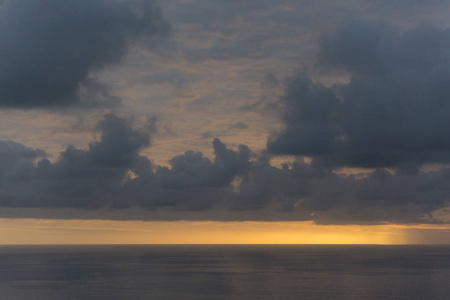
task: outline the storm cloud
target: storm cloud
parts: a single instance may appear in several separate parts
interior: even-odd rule
[[[245,174],[250,167],[251,152],[247,147],[242,145],[235,151],[228,148],[218,138],[213,141],[215,158],[212,162],[200,152],[187,151],[185,154],[173,157],[170,161],[170,168],[155,165],[146,157],[140,155],[139,151],[149,146],[154,126],[152,122],[142,128],[134,128],[132,121],[108,113],[96,127],[102,133],[99,142],[91,142],[86,150],[78,149],[70,144],[61,154],[56,162],[52,162],[47,159],[42,151],[32,149],[11,141],[2,141],[0,145],[2,165],[1,174],[0,204],[4,206],[21,207],[70,207],[86,209],[109,208],[127,208],[132,206],[161,207],[178,206],[183,209],[202,210],[213,207],[226,192],[235,176]]]
[[[318,167],[299,160],[278,168],[270,165],[265,159],[256,162],[246,178],[241,181],[238,191],[234,194],[233,204],[230,208],[237,211],[254,210],[269,210],[281,220],[313,220],[317,223],[329,224],[374,223],[384,222],[399,223],[412,223],[443,222],[433,217],[433,212],[449,205],[449,196],[450,188],[448,184],[450,168],[446,168],[432,172],[421,172],[417,174],[399,173],[392,173],[384,169],[380,169],[357,175],[347,175],[334,172],[328,168]]]
[[[423,163],[448,163],[450,158],[450,88],[448,84],[450,80],[450,30],[423,25],[406,31],[386,23],[378,22],[351,21],[345,23],[334,32],[321,36],[318,63],[324,71],[340,71],[350,76],[350,82],[329,87],[314,81],[305,73],[289,79],[282,102],[285,106],[283,117],[286,127],[284,131],[272,137],[268,143],[268,149],[273,153],[311,156],[315,161],[334,167],[350,166],[355,167],[397,167],[406,171],[416,172]]]
[[[70,145],[60,154],[59,159],[53,163],[46,158],[35,161],[39,152],[5,140],[3,145],[16,145],[8,151],[9,156],[1,157],[9,162],[2,175],[3,181],[1,193],[1,201],[3,205],[12,206],[43,207],[64,207],[97,208],[105,205],[105,201],[114,201],[118,189],[128,169],[132,167],[139,157],[138,151],[150,143],[150,130],[144,131],[135,130],[131,128],[131,121],[107,114],[97,127],[102,132],[100,141],[90,143],[88,150],[82,150]],[[12,155],[19,150],[19,155]]]
[[[51,162],[43,151],[33,149],[11,141],[0,141],[0,205],[4,207],[27,208],[77,208],[81,217],[86,210],[108,210],[115,211],[135,208],[147,210],[190,212],[203,211],[200,219],[217,219],[221,211],[231,212],[229,219],[239,219],[242,212],[254,212],[252,219],[263,220],[268,217],[263,212],[271,211],[272,218],[283,220],[314,220],[321,223],[396,222],[440,222],[432,217],[433,211],[446,207],[448,203],[450,171],[445,168],[438,171],[413,174],[399,172],[394,174],[380,168],[363,175],[346,175],[336,173],[329,168],[305,162],[300,159],[278,167],[272,166],[268,155],[252,153],[245,144],[231,149],[218,139],[213,140],[214,159],[206,158],[202,152],[188,151],[171,159],[168,166],[155,165],[150,159],[140,154],[143,149],[151,146],[151,136],[155,129],[155,123],[151,120],[144,126],[136,127],[131,119],[123,118],[107,113],[96,127],[101,133],[99,140],[90,143],[87,149],[79,149],[69,144],[56,161]]]
[[[91,73],[105,68],[120,61],[128,51],[129,46],[143,39],[166,36],[169,30],[169,24],[163,19],[161,10],[151,1],[127,1],[91,0],[69,1],[45,0],[30,1],[24,0],[9,0],[0,5],[0,106],[7,107],[26,108],[75,105],[82,103],[86,105],[110,104],[108,100],[117,103],[117,99],[113,97],[106,87],[90,78]]]

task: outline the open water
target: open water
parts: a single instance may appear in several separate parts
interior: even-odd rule
[[[145,246],[0,246],[0,299],[8,300],[31,299],[35,300],[104,299],[272,299],[430,299],[450,299],[450,247],[446,246],[301,246],[236,245],[232,246]]]

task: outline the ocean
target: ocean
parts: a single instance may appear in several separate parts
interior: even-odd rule
[[[192,245],[87,246],[53,246],[0,246],[0,299],[5,300],[31,299],[36,300],[103,299],[255,299],[450,299],[450,246],[324,245]]]

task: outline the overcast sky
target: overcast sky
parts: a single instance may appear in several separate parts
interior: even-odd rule
[[[364,1],[360,0],[334,1],[252,0],[247,1],[191,0],[144,1],[138,0],[0,0],[0,218],[92,218],[128,220],[313,221],[319,224],[444,223],[450,219],[450,6],[449,1]]]

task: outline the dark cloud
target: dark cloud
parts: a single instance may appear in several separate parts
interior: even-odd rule
[[[410,222],[417,223],[435,221],[430,216],[433,211],[443,207],[448,206],[450,190],[448,184],[450,168],[445,168],[439,171],[426,173],[422,172],[418,174],[408,174],[400,172],[393,174],[383,169],[375,170],[363,178],[357,178],[353,176],[341,178],[337,186],[337,193],[333,193],[321,199],[311,198],[304,205],[308,205],[321,203],[324,209],[315,210],[314,220],[319,223],[352,223],[381,221],[406,223]],[[327,188],[324,184],[323,188]]]
[[[262,158],[255,162],[247,175],[240,183],[238,190],[233,195],[230,208],[236,211],[255,210],[269,210],[273,213],[278,212],[278,219],[301,220],[313,220],[317,223],[329,224],[344,223],[376,223],[381,222],[404,223],[441,222],[431,217],[432,212],[449,205],[450,188],[448,184],[450,168],[446,168],[433,172],[421,172],[417,174],[410,174],[400,172],[393,174],[383,169],[378,169],[363,175],[352,175],[348,176],[334,173],[327,168],[322,168],[300,161],[277,168],[270,165],[266,159]]]
[[[447,129],[450,125],[450,89],[448,83],[450,79],[450,30],[424,26],[405,31],[385,23],[355,21],[346,23],[332,33],[323,36],[320,43],[319,63],[326,70],[339,69],[349,74],[351,78],[349,83],[329,87],[313,82],[305,73],[289,80],[282,102],[286,106],[283,118],[286,124],[286,130],[273,137],[268,144],[268,149],[273,153],[311,156],[318,162],[333,166],[380,167],[397,167],[406,171],[417,172],[420,165],[429,162],[448,162],[450,158],[450,135]]]
[[[106,115],[98,125],[98,129],[102,131],[101,141],[89,143],[89,150],[81,150],[70,145],[62,152],[58,161],[52,164],[48,159],[39,160],[36,165],[31,163],[35,157],[30,155],[25,162],[18,160],[12,161],[13,165],[10,169],[14,169],[27,162],[26,172],[21,172],[17,180],[24,183],[13,184],[9,183],[8,188],[3,190],[1,194],[1,203],[11,206],[50,207],[69,207],[92,208],[103,206],[110,202],[114,202],[117,197],[117,192],[128,169],[133,167],[139,157],[138,151],[150,144],[150,130],[142,131],[131,129],[131,122],[112,115]],[[33,153],[31,149],[27,149],[29,153]]]
[[[285,106],[283,115],[283,119],[286,124],[286,130],[279,136],[275,140],[268,143],[268,149],[272,152],[282,154],[297,154],[308,155],[323,154],[331,151],[331,145],[337,133],[336,130],[335,111],[339,104],[339,100],[332,89],[327,88],[320,84],[314,83],[307,77],[301,75],[291,79],[286,90],[286,94],[283,98]]]
[[[254,220],[312,220],[320,223],[441,222],[433,217],[431,212],[448,207],[450,190],[450,169],[446,168],[433,172],[420,172],[416,174],[403,172],[392,173],[381,168],[363,175],[340,175],[328,168],[300,160],[278,167],[271,166],[268,155],[255,156],[244,144],[232,150],[218,139],[213,140],[214,160],[207,158],[200,152],[188,151],[171,159],[168,167],[155,165],[146,157],[139,154],[142,149],[150,146],[154,124],[153,120],[141,128],[136,128],[131,120],[107,114],[96,128],[101,132],[100,140],[90,143],[88,149],[82,150],[69,145],[55,162],[49,161],[42,152],[11,141],[0,141],[0,206],[12,208],[46,209],[65,208],[78,209],[78,213],[61,210],[59,217],[81,217],[90,210],[102,211],[102,218],[117,217],[117,211],[123,211],[122,220],[127,218],[126,209],[141,209],[140,218],[147,218],[148,213],[156,210],[168,213],[167,218],[184,218],[183,214],[173,217],[170,212],[204,211],[194,218],[207,220],[224,219],[223,212],[228,211],[227,220],[247,218]]]
[[[46,155],[42,150],[36,150],[26,147],[21,144],[10,141],[0,140],[0,185],[4,185],[5,182],[10,181],[14,181],[28,178],[30,173],[29,172],[33,167],[33,161]]]
[[[0,58],[1,66],[0,73],[0,106],[20,108],[59,106],[92,102],[96,105],[105,104],[104,98],[110,98],[117,103],[117,99],[109,95],[106,88],[89,77],[90,73],[118,62],[127,53],[129,45],[140,40],[168,34],[169,25],[162,17],[160,9],[154,5],[154,1],[128,1],[88,0],[72,1],[42,0],[32,1],[10,0],[3,3],[0,10]]]
[[[212,162],[201,153],[189,151],[170,160],[170,167],[154,166],[149,159],[140,155],[139,151],[150,145],[150,135],[155,129],[152,121],[144,128],[134,128],[131,121],[109,114],[96,126],[101,133],[100,141],[90,143],[88,150],[81,150],[69,145],[56,162],[52,163],[46,158],[38,159],[44,153],[10,141],[3,141],[0,145],[0,153],[3,164],[0,170],[2,188],[0,192],[0,202],[3,206],[22,207],[71,207],[89,209],[105,207],[124,208],[133,206],[156,207],[177,207],[190,210],[204,210],[212,207],[227,193],[234,176],[247,174],[250,164],[251,151],[247,147],[242,145],[235,151],[226,147],[218,138],[213,141],[215,158]]]
[[[230,192],[230,186],[235,176],[246,174],[251,165],[250,160],[251,153],[247,146],[242,145],[235,151],[228,148],[218,139],[214,139],[213,144],[215,159],[212,161],[204,156],[201,152],[188,151],[183,155],[173,157],[169,162],[171,168],[158,166],[153,174],[145,169],[145,177],[138,174],[140,176],[126,183],[124,188],[133,191],[140,191],[136,198],[139,204],[147,207],[172,206],[190,210],[201,210],[210,209],[225,198]]]

